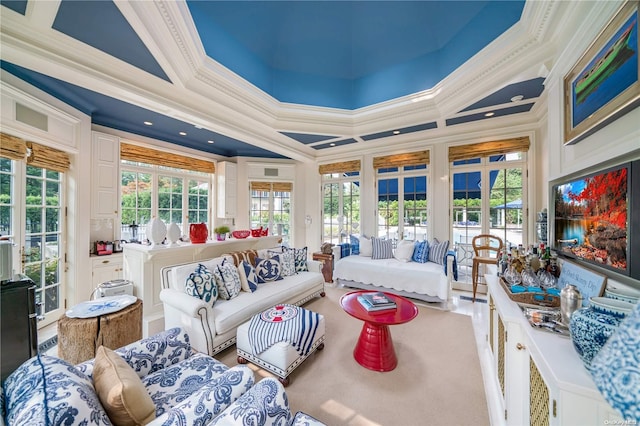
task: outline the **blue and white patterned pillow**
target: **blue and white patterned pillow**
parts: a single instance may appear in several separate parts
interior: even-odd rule
[[[299,249],[295,248],[287,248],[283,247],[283,251],[291,251],[294,255],[294,260],[296,272],[308,271],[307,260],[307,247]]]
[[[442,265],[444,265],[445,261],[445,256],[447,252],[449,243],[448,239],[447,241],[440,242],[435,237],[430,245],[429,252],[429,261]]]
[[[185,293],[209,303],[214,304],[218,297],[218,288],[212,273],[203,264],[198,264],[195,271],[189,275],[185,283]]]
[[[356,255],[360,254],[360,248],[359,244],[360,242],[358,237],[352,234],[350,236],[351,254]]]
[[[263,259],[256,256],[256,264],[255,269],[258,280],[258,283],[265,283],[283,279],[281,275],[281,266],[277,258],[273,258]]]
[[[241,283],[241,287],[243,291],[249,292],[253,292],[257,290],[258,279],[256,275],[254,266],[245,260],[242,260],[238,266],[238,271]]]
[[[281,266],[281,273],[282,277],[290,276],[296,274],[295,257],[293,251],[289,250],[283,246],[281,252],[277,252],[271,251],[268,252],[271,258],[277,258],[277,259]]]
[[[75,424],[110,425],[111,423],[96,394],[91,380],[74,366],[61,359],[44,355],[38,355],[25,362],[8,377],[4,384],[5,410],[7,414],[6,421],[8,425],[65,424]]]
[[[231,299],[239,294],[241,290],[241,284],[237,269],[233,263],[233,262],[225,258],[221,264],[217,265],[213,273],[215,278],[220,298],[224,300],[227,300]]]
[[[415,244],[414,251],[412,257],[412,261],[420,263],[425,263],[429,261],[429,255],[430,247],[428,241],[424,240],[425,241],[417,241]]]
[[[371,237],[372,247],[372,259],[388,259],[393,258],[393,246],[391,240],[383,239],[375,237]]]

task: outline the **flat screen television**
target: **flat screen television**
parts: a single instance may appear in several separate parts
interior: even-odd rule
[[[593,172],[557,180],[552,182],[550,191],[552,211],[549,217],[553,222],[550,228],[552,234],[550,238],[551,246],[560,256],[629,278],[640,279],[640,160],[636,160],[598,170]]]

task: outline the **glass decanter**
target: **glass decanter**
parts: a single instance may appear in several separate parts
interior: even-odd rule
[[[504,277],[508,284],[512,286],[514,285],[518,285],[522,282],[522,278],[520,273],[517,271],[513,265],[510,265],[505,272]]]
[[[525,269],[521,272],[522,280],[522,284],[526,287],[540,287],[541,283],[533,270],[531,266],[531,262],[529,257],[527,257],[525,263]]]

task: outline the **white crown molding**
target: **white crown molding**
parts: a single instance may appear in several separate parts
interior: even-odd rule
[[[132,2],[117,0],[116,4],[173,83],[156,77],[54,30],[36,24],[49,21],[53,8],[41,9],[36,23],[15,12],[1,14],[3,58],[13,63],[162,114],[176,118],[301,161],[321,158],[333,153],[388,143],[388,140],[363,142],[327,150],[316,150],[282,135],[278,131],[334,135],[338,139],[368,134],[435,121],[439,124],[437,129],[419,132],[420,136],[447,133],[458,135],[458,129],[483,128],[484,121],[444,128],[444,120],[454,116],[462,109],[510,82],[541,76],[540,63],[553,64],[555,60],[555,46],[545,38],[553,26],[550,22],[562,1],[527,1],[521,21],[455,71],[432,89],[354,110],[308,106],[280,102],[240,77],[206,55],[185,1],[162,0],[151,2]],[[536,114],[520,114],[507,122],[536,121]]]

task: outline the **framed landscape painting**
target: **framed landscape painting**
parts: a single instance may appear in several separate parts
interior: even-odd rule
[[[638,44],[638,6],[640,1],[633,0],[625,3],[603,30],[564,79],[564,129],[565,144],[572,144],[577,142],[626,113],[640,104],[640,84]]]

